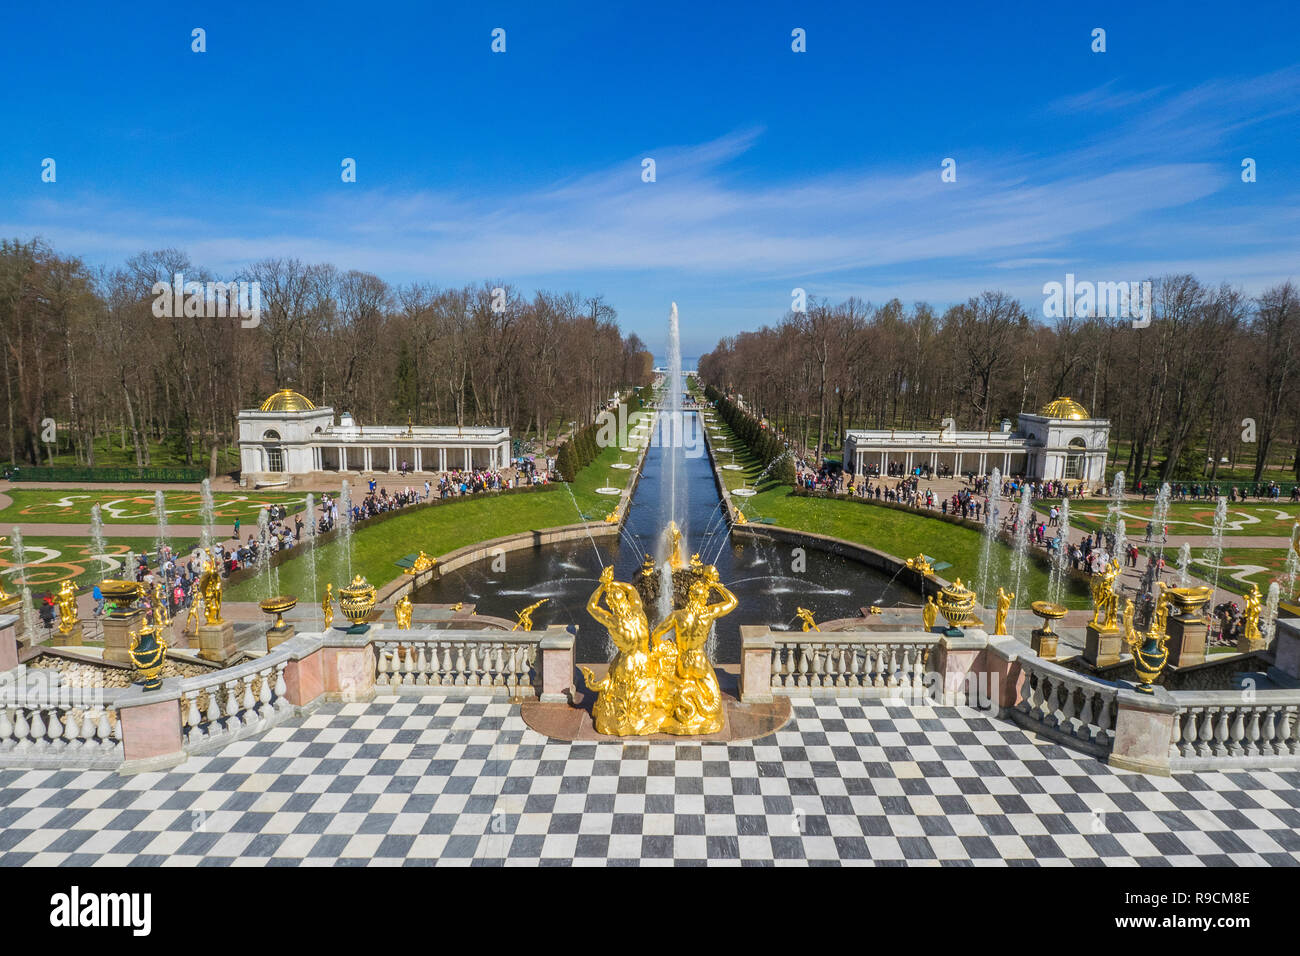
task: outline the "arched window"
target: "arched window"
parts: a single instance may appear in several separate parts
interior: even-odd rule
[[[1068,441],[1064,477],[1068,479],[1078,479],[1083,477],[1086,448],[1086,442],[1081,438],[1077,437]]]
[[[280,434],[272,429],[264,432],[263,437],[263,441],[277,441],[281,440]]]

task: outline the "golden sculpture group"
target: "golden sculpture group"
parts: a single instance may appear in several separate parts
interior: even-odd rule
[[[651,632],[642,600],[635,586],[614,580],[612,566],[605,569],[586,607],[593,617],[605,626],[618,651],[604,680],[597,681],[588,667],[581,668],[588,687],[598,695],[592,710],[596,732],[618,736],[642,736],[650,734],[697,735],[720,732],[724,723],[722,695],[705,646],[712,624],[736,608],[738,602],[734,594],[720,582],[716,567],[699,565],[682,607],[676,609]],[[674,539],[670,556],[678,555],[678,540]],[[722,600],[709,603],[715,590]],[[671,630],[675,639],[666,638]]]

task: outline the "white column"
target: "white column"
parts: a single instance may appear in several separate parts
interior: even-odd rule
[[[447,472],[447,451],[446,447],[441,447],[438,449],[439,455],[439,470],[443,472]]]
[[[954,477],[960,477],[962,474],[962,454],[961,450],[956,452],[954,471]]]
[[[1009,452],[1005,452],[1003,458],[1003,476],[1007,475],[1011,469],[1011,457]]]
[[[466,447],[464,450],[464,467],[466,471],[472,470],[472,455],[470,447]]]
[[[389,448],[389,472],[392,473],[398,470],[399,466],[398,457],[398,448],[395,446]]]
[[[422,450],[419,446],[414,449],[414,459],[413,466],[415,471],[419,472],[423,471],[422,462]]]
[[[339,472],[345,472],[348,470],[347,459],[347,448],[344,444],[338,447],[339,459]]]
[[[987,453],[981,451],[980,456],[979,473],[983,475],[987,474]]]
[[[879,475],[884,476],[886,472],[887,459],[886,457],[887,453],[883,450],[880,455]]]

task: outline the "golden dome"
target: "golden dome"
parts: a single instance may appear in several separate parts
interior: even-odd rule
[[[314,410],[316,406],[307,398],[294,390],[288,388],[284,388],[275,392],[262,403],[259,410],[263,412],[294,412]]]
[[[1086,409],[1072,398],[1065,396],[1061,396],[1043,406],[1039,414],[1049,418],[1069,420],[1089,420],[1090,416]]]

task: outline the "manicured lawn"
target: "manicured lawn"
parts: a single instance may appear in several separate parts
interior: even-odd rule
[[[378,588],[401,573],[397,560],[420,549],[433,557],[476,542],[523,531],[601,520],[618,502],[616,497],[596,494],[594,489],[607,485],[624,488],[635,472],[610,469],[609,465],[622,459],[632,464],[636,456],[609,447],[577,475],[568,493],[562,485],[552,490],[533,493],[471,496],[436,506],[416,508],[355,532],[352,538],[351,572],[362,575]],[[304,603],[324,590],[325,582],[332,582],[336,589],[348,583],[347,566],[341,542],[336,540],[316,550],[316,588],[309,579],[308,562],[301,553],[278,567],[278,592],[298,595]],[[263,577],[257,576],[230,587],[226,598],[231,601],[254,601],[269,596]]]
[[[1254,583],[1262,594],[1267,594],[1268,587],[1275,580],[1280,582],[1283,600],[1291,600],[1295,595],[1289,593],[1285,570],[1288,552],[1286,548],[1267,549],[1227,548],[1223,552],[1219,574],[1218,584],[1222,588],[1240,593],[1248,592],[1250,583]],[[1206,549],[1192,549],[1192,573],[1208,581],[1213,580],[1214,570],[1207,562],[1213,560]],[[1173,564],[1177,563],[1176,553],[1172,558],[1167,554],[1166,559]]]
[[[1300,519],[1300,505],[1290,503],[1284,499],[1276,503],[1229,503],[1224,536],[1240,535],[1290,537],[1295,522]],[[1208,535],[1212,533],[1215,510],[1214,502],[1171,502],[1167,522],[1170,535]],[[1070,502],[1071,527],[1088,531],[1102,527],[1106,519],[1108,502],[1099,498]],[[1125,521],[1127,534],[1131,540],[1144,540],[1146,523],[1151,520],[1154,508],[1153,499],[1129,498],[1124,504],[1120,515]],[[1036,503],[1038,511],[1047,514],[1052,502]]]
[[[92,504],[99,503],[104,523],[148,524],[156,521],[154,493],[94,490],[53,490],[15,488],[6,493],[13,503],[0,511],[0,520],[20,525],[42,523],[89,523]],[[268,504],[284,504],[291,512],[301,512],[305,506],[305,493],[295,494],[280,492],[250,492],[246,493],[214,493],[215,514],[223,535],[234,529],[223,527],[239,517],[243,525],[256,524],[258,512]],[[200,524],[201,494],[198,490],[164,491],[168,524]]]
[[[150,467],[195,467],[206,469],[209,463],[210,448],[195,445],[193,449],[193,462],[187,464],[184,454],[175,440],[168,442],[149,442]],[[95,468],[136,468],[134,447],[129,438],[123,443],[116,437],[101,437],[95,440]],[[239,445],[229,445],[218,450],[218,471],[239,467]],[[57,467],[85,467],[65,442],[53,457],[52,466]],[[50,465],[42,449],[39,465],[43,467]],[[20,467],[28,463],[20,462]]]
[[[758,495],[747,499],[732,498],[751,521],[770,519],[777,525],[843,538],[904,558],[922,553],[952,565],[941,574],[948,579],[960,577],[966,585],[976,587],[983,537],[978,531],[915,512],[885,507],[867,502],[792,496],[789,487],[765,483]],[[735,463],[745,465],[745,472],[722,471],[724,483],[730,491],[744,483],[752,484],[766,464],[755,461],[719,418],[715,427],[724,437],[727,446],[736,449]],[[1047,598],[1048,572],[1030,558],[1014,606],[1027,607],[1032,601]],[[993,544],[994,570],[991,580],[1010,589],[1012,550],[997,541]],[[1073,609],[1091,606],[1087,589],[1066,587],[1065,604]],[[731,453],[719,453],[719,463],[730,463]],[[982,604],[988,599],[980,594]]]
[[[33,592],[56,588],[65,579],[72,578],[77,587],[89,586],[104,577],[118,575],[118,569],[102,570],[102,566],[95,558],[92,545],[88,540],[70,537],[37,536],[24,539],[28,583]],[[142,551],[152,555],[154,547],[153,538],[109,538],[106,547],[106,556],[119,561]],[[14,567],[11,538],[0,543],[0,569],[5,589],[15,592],[18,585]],[[175,538],[168,542],[175,552],[186,554],[197,546],[197,539]]]

